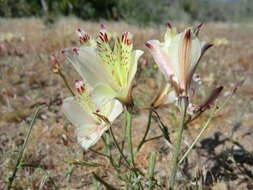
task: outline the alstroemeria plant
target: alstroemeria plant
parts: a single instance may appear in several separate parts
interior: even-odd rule
[[[74,97],[70,97],[66,98],[63,102],[62,108],[64,113],[70,122],[77,127],[77,131],[76,129],[78,143],[86,150],[97,142],[105,131],[108,130],[112,122],[120,115],[123,110],[121,103],[117,100],[111,100],[99,105],[98,107],[98,103],[93,99],[92,99],[88,89],[87,89],[82,81],[77,81],[76,83],[77,93]]]
[[[208,48],[212,45],[206,42],[201,42],[198,38],[199,27],[194,30],[192,29],[188,29],[181,33],[177,33],[176,29],[169,24],[166,32],[164,38],[164,43],[157,40],[151,40],[145,43],[150,51],[156,63],[162,72],[171,82],[175,88],[178,96],[189,96],[191,92],[195,85],[193,84],[195,81],[193,77],[200,59]]]
[[[115,98],[119,100],[125,104],[132,104],[132,99],[131,92],[133,79],[137,70],[137,63],[139,58],[143,52],[139,50],[133,50],[133,46],[130,33],[126,32],[119,36],[111,37],[104,27],[100,31],[98,37],[94,39],[90,38],[92,37],[79,29],[78,32],[80,38],[81,46],[66,50],[65,53],[69,60],[74,66],[75,68],[82,77],[84,79],[94,88],[94,93],[93,95],[97,102],[101,103],[102,102]]]

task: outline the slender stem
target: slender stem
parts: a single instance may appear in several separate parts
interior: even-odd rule
[[[119,188],[117,188],[112,185],[108,183],[96,174],[93,172],[92,171],[93,176],[95,179],[96,180],[106,187],[107,190],[116,190]]]
[[[188,155],[191,151],[198,141],[199,139],[206,130],[209,125],[210,122],[212,121],[213,117],[212,115],[207,121],[202,129],[198,135],[195,139],[194,141],[190,146],[183,156],[180,160],[178,164],[180,165]]]
[[[164,135],[158,135],[160,136],[156,136],[145,140],[145,142],[146,142],[158,139],[162,137],[164,137]]]
[[[134,155],[132,143],[132,114],[127,110],[125,110],[126,124],[127,139],[129,152],[130,154],[130,158],[132,166],[133,167],[135,166],[134,161]]]
[[[188,104],[188,100],[187,97],[181,97],[181,119],[179,127],[177,129],[176,141],[175,150],[173,154],[172,161],[172,166],[170,178],[169,183],[169,190],[173,190],[174,188],[175,183],[176,179],[176,176],[178,168],[178,160],[180,152],[182,137],[183,131],[185,124],[185,120],[186,112]]]
[[[109,156],[108,155],[97,151],[91,148],[89,150],[94,153],[99,155],[102,156],[109,158]]]
[[[127,137],[128,147],[130,154],[130,159],[132,168],[131,171],[137,179],[139,175],[138,174],[136,169],[135,168],[134,157],[134,153],[132,143],[132,114],[127,108],[126,106],[125,112],[126,124],[125,122],[126,128],[126,133]],[[144,189],[140,180],[138,183],[139,188],[142,190]]]
[[[154,172],[156,161],[156,154],[155,152],[151,152],[149,156],[149,161],[148,176],[149,179],[148,184],[148,188],[149,190],[153,190],[155,185],[157,185],[154,182]]]
[[[115,170],[117,173],[118,175],[120,171],[119,167],[119,164],[117,165],[112,157],[111,149],[109,143],[110,139],[109,141],[109,134],[107,133],[105,133],[102,137],[105,147],[105,152],[107,152],[107,156],[109,154],[108,158],[111,165]]]
[[[59,76],[63,79],[64,83],[67,87],[70,92],[71,92],[72,96],[76,96],[75,95],[68,83],[66,78],[64,74],[59,70],[58,72]]]
[[[179,166],[189,154],[200,138],[206,130],[216,114],[221,110],[222,110],[232,96],[233,94],[229,96],[220,107],[221,108],[216,109],[216,105],[215,103],[215,107],[209,118],[206,122],[204,126],[201,130],[200,132],[195,139],[188,149],[180,160],[179,162]]]
[[[126,163],[128,168],[131,169],[130,163],[129,162],[121,149],[114,135],[112,128],[110,126],[109,130],[110,134],[112,137],[114,143],[119,152]]]
[[[148,121],[147,125],[146,130],[142,139],[140,143],[137,148],[136,152],[138,152],[141,148],[146,141],[147,143],[146,138],[150,129],[152,116],[152,109],[150,109],[149,112]]]
[[[158,124],[158,126],[163,134],[168,143],[171,145],[171,140],[170,140],[168,128],[165,126],[161,120],[161,119],[158,113],[154,110],[153,109],[153,114],[154,112],[156,116],[153,116],[153,118]]]
[[[26,134],[25,140],[22,148],[20,152],[19,153],[16,165],[15,164],[15,168],[11,177],[9,177],[8,190],[10,190],[12,186],[13,180],[15,179],[16,175],[17,172],[19,167],[22,160],[23,155],[28,142],[28,140],[30,136],[32,130],[39,113],[42,107],[41,106],[37,108],[34,113],[33,116],[32,120]]]

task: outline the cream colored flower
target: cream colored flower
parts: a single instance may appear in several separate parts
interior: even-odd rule
[[[65,53],[69,60],[74,66],[75,68],[85,81],[86,80],[94,89],[94,93],[93,95],[97,102],[102,102],[115,98],[126,104],[132,103],[131,91],[133,79],[137,70],[137,63],[139,58],[143,52],[139,50],[133,50],[133,46],[131,37],[131,33],[126,32],[119,36],[114,39],[108,34],[105,28],[103,28],[96,39],[92,39],[88,34],[79,30],[80,43],[83,42],[81,47],[69,49],[65,51]]]
[[[112,100],[102,104],[101,103],[99,107],[96,101],[92,99],[88,89],[84,85],[82,81],[76,81],[76,87],[78,92],[75,97],[70,97],[66,98],[63,102],[62,108],[64,113],[68,119],[77,129],[76,131],[78,143],[86,150],[97,142],[105,131],[108,130],[112,122],[120,115],[123,110],[121,103],[117,100]]]
[[[157,40],[153,40],[146,42],[146,45],[149,49],[155,61],[162,72],[171,82],[175,88],[178,96],[189,96],[189,92],[191,88],[193,75],[195,72],[200,59],[204,53],[212,45],[206,42],[202,42],[197,38],[198,30],[188,29],[181,33],[176,34],[176,29],[170,26],[165,34],[164,42],[160,42]]]

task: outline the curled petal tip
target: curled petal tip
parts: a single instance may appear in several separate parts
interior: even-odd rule
[[[169,29],[172,29],[172,24],[169,22],[167,22],[166,25]]]
[[[153,46],[149,41],[145,43],[145,46],[149,48],[149,49],[153,49]]]
[[[197,27],[199,30],[204,24],[204,23],[200,23]]]
[[[211,43],[208,43],[206,46],[205,50],[206,48],[206,50],[212,47],[213,46],[215,45]]]
[[[210,43],[206,43],[208,44],[204,45],[204,47],[202,47],[202,55],[210,48],[215,44]]]
[[[66,55],[66,50],[62,49],[64,50],[62,50],[59,52],[63,55]]]
[[[185,33],[185,39],[190,39],[191,35],[191,30],[189,28]]]

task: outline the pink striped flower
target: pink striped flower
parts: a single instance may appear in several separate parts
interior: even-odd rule
[[[188,29],[181,33],[177,33],[176,29],[168,25],[168,28],[165,34],[164,39],[164,43],[157,40],[149,40],[146,44],[156,63],[161,71],[170,81],[175,88],[176,92],[178,96],[190,96],[190,91],[194,86],[193,76],[195,72],[201,57],[202,57],[206,50],[212,46],[210,43],[205,42],[201,42],[198,38],[198,34],[200,26],[195,29]]]

